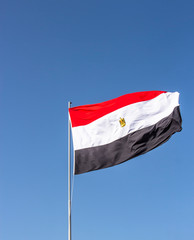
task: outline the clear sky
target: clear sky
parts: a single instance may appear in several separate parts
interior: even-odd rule
[[[68,1],[63,0],[0,0],[0,45],[1,49],[0,66],[0,240],[67,240],[67,107],[68,101],[72,101],[72,106],[101,102],[129,93],[138,91],[157,90],[176,91],[180,92],[180,102],[183,121],[183,130],[175,135],[165,144],[146,154],[115,167],[75,176],[72,211],[73,240],[130,240],[194,240],[194,234],[194,139],[193,121],[194,112],[194,0],[162,0],[133,1],[97,0]]]

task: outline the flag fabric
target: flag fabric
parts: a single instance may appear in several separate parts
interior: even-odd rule
[[[75,174],[79,174],[99,169],[110,167],[124,162],[139,155],[143,154],[151,150],[165,142],[176,132],[181,131],[182,127],[181,128],[182,121],[179,106],[179,92],[153,91],[147,91],[128,94],[119,97],[108,101],[96,104],[86,105],[70,108],[69,111],[72,129],[73,143],[75,154]]]

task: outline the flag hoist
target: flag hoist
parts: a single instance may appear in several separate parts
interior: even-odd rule
[[[71,124],[69,116],[68,117],[68,240],[71,240]],[[68,108],[69,110],[71,106],[71,102],[68,102]]]

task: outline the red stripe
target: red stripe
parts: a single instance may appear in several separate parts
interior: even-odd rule
[[[134,103],[150,100],[165,92],[166,91],[147,91],[143,92],[139,92],[127,94],[111,100],[104,102],[96,104],[86,105],[70,108],[69,110],[72,126],[73,127],[86,125],[102,117],[107,114],[112,112],[118,109]]]

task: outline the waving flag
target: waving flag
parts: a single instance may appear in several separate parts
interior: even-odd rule
[[[79,174],[99,169],[110,167],[124,162],[139,155],[143,154],[153,149],[166,141],[176,132],[181,131],[181,124],[182,122],[179,107],[179,93],[174,91],[174,93],[162,91],[147,91],[128,94],[122,96],[102,103],[81,106],[70,108],[69,112],[72,128],[73,142],[75,154],[75,174]]]

